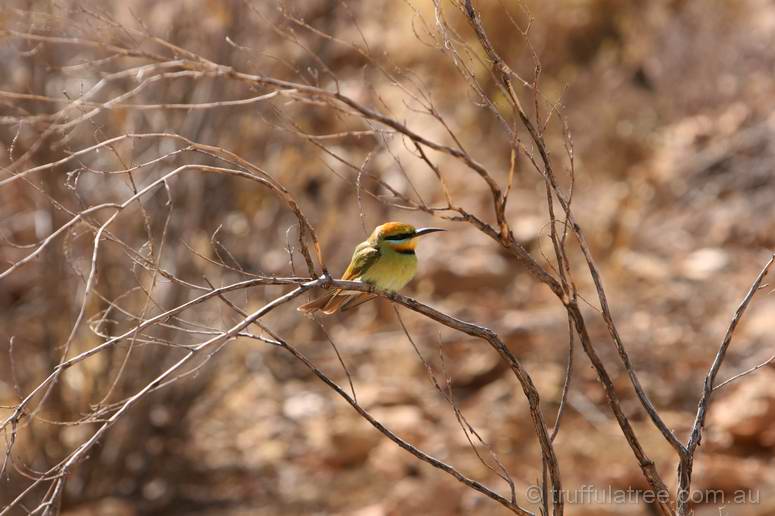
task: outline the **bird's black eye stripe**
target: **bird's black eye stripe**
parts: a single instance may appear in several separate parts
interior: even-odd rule
[[[412,238],[414,235],[414,233],[401,233],[403,234],[398,234],[385,237],[385,240],[397,240],[395,241],[402,240]]]

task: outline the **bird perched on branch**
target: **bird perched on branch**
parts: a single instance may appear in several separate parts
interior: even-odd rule
[[[388,222],[375,228],[367,240],[361,243],[356,247],[350,263],[341,279],[368,283],[379,289],[395,292],[401,289],[414,277],[417,267],[417,258],[415,252],[418,237],[445,229],[431,227],[423,228],[416,228],[408,224],[397,222]],[[304,312],[321,312],[328,315],[347,308],[356,306],[376,296],[372,294],[359,292],[349,293],[337,288],[332,292],[299,307],[298,310]]]

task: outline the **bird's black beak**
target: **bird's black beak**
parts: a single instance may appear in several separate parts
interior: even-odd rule
[[[445,229],[432,227],[426,227],[424,228],[418,228],[415,232],[414,237],[416,237],[436,232],[446,231]]]

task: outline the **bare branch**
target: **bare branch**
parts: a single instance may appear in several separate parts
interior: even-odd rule
[[[723,362],[737,327],[756,293],[759,289],[775,259],[774,253],[758,275],[737,309],[728,328],[703,384],[703,391],[698,406],[696,415],[686,447],[686,454],[682,456],[679,465],[679,483],[677,501],[677,511],[679,516],[684,516],[689,513],[691,478],[695,451],[701,442],[706,414],[711,401],[716,376]]]

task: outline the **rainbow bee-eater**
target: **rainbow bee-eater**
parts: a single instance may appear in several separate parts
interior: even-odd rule
[[[419,228],[401,222],[388,222],[375,228],[367,240],[357,245],[349,265],[340,279],[368,283],[379,289],[394,292],[404,287],[415,275],[417,268],[417,257],[415,253],[418,237],[435,232],[444,231],[444,229],[431,227]],[[302,312],[321,312],[329,315],[347,307],[353,307],[375,296],[367,293],[350,293],[337,289],[298,308]]]

